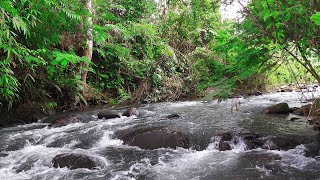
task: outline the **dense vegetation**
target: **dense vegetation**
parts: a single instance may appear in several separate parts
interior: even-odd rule
[[[320,82],[319,68],[320,26],[320,2],[316,0],[252,0],[248,5],[243,7],[243,20],[239,22],[229,20],[222,21],[219,9],[220,3],[229,3],[233,1],[205,0],[112,0],[108,1],[98,0],[45,0],[41,1],[31,0],[0,0],[0,108],[3,113],[22,105],[30,106],[36,102],[41,103],[41,108],[57,108],[62,110],[85,106],[89,104],[132,102],[130,103],[174,100],[184,97],[204,96],[210,90],[214,90],[212,96],[225,98],[234,93],[246,93],[257,90],[264,90],[266,85],[273,83],[294,83],[300,78],[306,78],[311,82],[315,80]]]

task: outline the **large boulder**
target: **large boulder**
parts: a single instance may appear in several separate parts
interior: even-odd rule
[[[58,155],[52,159],[53,167],[57,168],[60,167],[66,167],[70,169],[76,169],[81,168],[94,169],[97,167],[96,163],[89,157],[85,155],[81,154],[62,154]]]
[[[288,114],[290,112],[289,107],[287,103],[278,103],[280,104],[273,105],[265,109],[264,110],[265,113],[270,114]]]
[[[103,118],[107,119],[120,118],[120,115],[109,110],[103,110],[99,112],[98,115],[98,119],[102,119]]]
[[[170,148],[174,148],[178,147],[189,148],[190,146],[189,139],[186,135],[181,132],[175,130],[164,128],[153,128],[149,129],[140,129],[128,134],[125,136],[121,138],[124,142],[124,143],[129,145],[132,146],[137,146],[143,149],[147,149]]]
[[[138,117],[140,115],[139,111],[135,108],[130,108],[128,109],[124,112],[123,112],[122,116],[127,116],[128,117],[133,116],[133,115]]]
[[[84,121],[84,118],[80,115],[66,115],[68,116],[64,116],[56,119],[50,122],[49,127],[59,127],[74,123],[79,123]],[[44,122],[46,122],[45,120]]]

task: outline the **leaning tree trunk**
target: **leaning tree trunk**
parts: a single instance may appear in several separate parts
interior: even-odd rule
[[[87,46],[83,48],[83,56],[87,58],[90,62],[92,60],[93,46],[93,40],[92,31],[93,21],[91,15],[93,14],[92,1],[93,0],[87,0],[84,2],[84,6],[86,10],[87,9],[89,13],[89,16],[86,17],[84,21],[83,26],[86,31],[85,39],[86,45]],[[83,85],[83,90],[82,94],[85,95],[87,91],[87,77],[89,66],[89,64],[87,63],[83,63],[82,68],[81,78]]]

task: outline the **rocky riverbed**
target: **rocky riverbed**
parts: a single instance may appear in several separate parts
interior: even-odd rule
[[[320,177],[319,138],[318,132],[313,130],[313,126],[305,123],[305,119],[299,118],[292,120],[290,112],[271,114],[265,113],[266,109],[272,106],[283,102],[287,103],[289,108],[305,106],[304,97],[311,98],[316,95],[311,93],[302,95],[297,92],[281,92],[277,93],[245,98],[237,98],[218,103],[217,101],[194,101],[159,103],[144,105],[135,108],[138,113],[125,107],[121,108],[98,108],[66,115],[62,114],[50,117],[42,122],[0,129],[0,179],[158,179],[162,180],[173,179],[181,180],[190,179],[289,179],[312,179]],[[113,116],[106,115],[113,112]]]

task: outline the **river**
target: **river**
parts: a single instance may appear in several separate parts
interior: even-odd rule
[[[293,92],[285,92],[245,98],[231,99],[222,102],[212,101],[208,102],[200,101],[168,102],[143,105],[138,107],[141,116],[123,117],[106,120],[97,119],[97,113],[102,109],[98,108],[77,112],[85,118],[85,122],[72,124],[56,128],[48,128],[46,123],[36,123],[0,129],[0,179],[16,180],[25,179],[92,179],[132,180],[136,179],[157,180],[201,180],[224,179],[315,179],[320,178],[320,165],[319,148],[315,148],[313,155],[308,155],[309,147],[319,147],[319,132],[313,131],[311,125],[305,126],[304,119],[292,121],[288,120],[286,115],[268,115],[261,112],[264,108],[276,103],[287,102],[291,107],[303,105],[301,93]],[[116,138],[121,134],[145,127],[165,127],[185,133],[191,140],[192,147],[188,149],[179,148],[175,149],[163,148],[152,150],[144,150],[137,147],[125,145],[122,140]],[[309,140],[308,144],[298,145],[288,150],[271,150],[267,148],[256,148],[251,150],[247,149],[242,139],[237,135],[242,133],[255,133],[264,138],[277,137],[301,138]],[[71,153],[84,154],[94,159],[98,167],[92,170],[82,168],[71,170],[67,168],[53,168],[52,159],[62,153]],[[215,135],[220,132],[229,132],[233,134],[233,139],[230,143],[232,150],[218,151]],[[181,118],[169,119],[163,117],[173,113],[179,114]],[[125,108],[112,109],[120,114]],[[237,103],[238,110],[234,109]],[[311,97],[311,93],[305,95]]]

